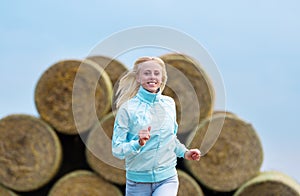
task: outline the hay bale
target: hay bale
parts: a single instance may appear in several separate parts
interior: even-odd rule
[[[17,196],[17,194],[10,190],[0,185],[0,195],[3,196]]]
[[[194,195],[200,196],[204,196],[204,195],[200,186],[191,176],[182,170],[178,169],[177,170],[179,181],[179,185],[178,194],[176,195],[181,196],[196,196]]]
[[[121,196],[122,192],[114,185],[104,180],[93,172],[85,170],[76,170],[67,174],[57,181],[51,189],[48,195],[51,196],[64,196],[68,195],[75,196],[83,196],[81,195],[90,196],[99,196],[103,195],[104,196],[108,195]]]
[[[163,93],[174,98],[176,104],[177,114],[177,121],[179,125],[178,134],[186,133],[192,131],[198,125],[200,121],[210,116],[213,110],[215,96],[213,87],[209,78],[203,69],[201,65],[197,61],[186,55],[174,53],[169,53],[171,54],[166,54],[160,57],[167,65],[168,79],[165,89]]]
[[[282,173],[277,171],[269,171],[267,172],[263,172],[261,173],[244,184],[234,193],[234,196],[243,196],[264,195],[269,195],[296,196],[300,196],[300,184],[298,183],[293,179],[285,174]]]
[[[127,67],[123,64],[117,60],[109,57],[103,56],[88,56],[87,59],[89,59],[95,62],[103,68],[108,75],[111,80],[113,86],[116,85],[119,79],[124,73],[128,71]]]
[[[116,93],[118,86],[119,80],[128,70],[128,68],[123,64],[117,60],[109,57],[103,56],[90,56],[86,58],[89,59],[95,62],[103,68],[110,78],[113,86],[112,105],[112,110],[115,110],[116,108],[115,103],[116,97]]]
[[[248,180],[258,174],[263,160],[263,152],[261,142],[252,125],[232,114],[224,112],[218,112],[211,117],[213,118],[202,121],[196,129],[196,133],[193,138],[189,147],[192,148],[199,148],[202,142],[208,142],[203,140],[203,139],[209,127],[213,128],[221,128],[221,132],[213,146],[210,150],[199,162],[191,161],[184,161],[184,164],[187,170],[202,184],[212,190],[223,192],[229,192],[235,190]]]
[[[125,185],[126,181],[126,172],[124,168],[124,161],[113,157],[112,152],[111,140],[113,131],[114,118],[113,111],[103,118],[100,122],[95,125],[89,134],[87,139],[86,158],[89,165],[92,169],[106,180],[120,185]]]
[[[42,119],[49,123],[52,126],[59,132],[66,134],[75,134],[82,133],[90,129],[97,120],[100,119],[109,111],[112,97],[112,85],[108,75],[99,65],[90,60],[64,60],[56,63],[47,69],[40,78],[35,89],[35,105]]]
[[[16,114],[14,115],[10,115],[0,120],[0,183],[13,190],[18,191],[26,192],[38,189],[49,182],[53,178],[60,168],[62,156],[62,151],[60,142],[55,132],[51,127],[41,120],[29,115]]]

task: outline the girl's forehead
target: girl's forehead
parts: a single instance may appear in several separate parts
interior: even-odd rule
[[[153,70],[155,69],[160,70],[162,69],[161,65],[154,61],[148,61],[144,62],[140,64],[140,68],[144,70],[149,69]]]

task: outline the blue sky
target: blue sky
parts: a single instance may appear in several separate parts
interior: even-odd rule
[[[224,83],[226,95],[226,108],[252,124],[261,139],[264,151],[264,159],[262,170],[276,170],[281,171],[296,179],[300,183],[300,141],[299,117],[300,105],[300,81],[299,77],[300,71],[299,61],[300,49],[300,15],[299,11],[300,2],[296,0],[285,0],[243,1],[231,0],[223,2],[217,1],[197,1],[179,2],[167,0],[141,1],[134,0],[124,1],[99,1],[93,0],[77,1],[33,1],[3,0],[0,7],[0,55],[1,59],[0,84],[1,97],[0,106],[0,118],[10,114],[23,113],[37,115],[34,103],[34,88],[41,74],[50,66],[60,60],[72,58],[82,59],[98,44],[113,34],[129,28],[150,25],[166,26],[188,34],[201,44],[209,53],[216,63]],[[130,65],[136,56],[124,55],[121,59],[126,65]]]

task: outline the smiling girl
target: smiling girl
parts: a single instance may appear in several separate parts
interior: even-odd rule
[[[133,69],[121,78],[117,93],[118,97],[116,101],[117,113],[115,120],[112,142],[112,151],[114,156],[120,159],[125,159],[126,169],[126,196],[177,195],[179,183],[176,169],[177,161],[177,156],[189,160],[200,160],[200,152],[197,148],[188,150],[176,137],[178,126],[176,120],[176,110],[174,100],[168,96],[162,95],[167,79],[166,65],[159,57],[140,57],[135,63]]]

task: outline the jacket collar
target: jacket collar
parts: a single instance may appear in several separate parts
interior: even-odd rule
[[[161,92],[160,90],[156,93],[152,93],[148,91],[141,86],[140,86],[138,91],[137,93],[137,97],[138,97],[148,103],[153,103],[157,101],[159,100],[157,99],[161,96]]]

